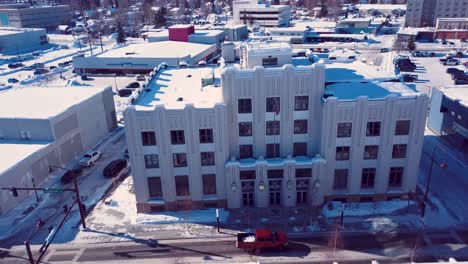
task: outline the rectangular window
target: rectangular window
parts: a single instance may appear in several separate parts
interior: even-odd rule
[[[266,112],[275,112],[277,115],[280,111],[280,97],[268,97],[270,98],[266,98]]]
[[[156,154],[148,154],[144,155],[145,164],[145,168],[159,168],[159,162],[158,155]]]
[[[407,135],[409,134],[410,126],[410,120],[398,120],[400,121],[396,121],[395,131],[395,135]]]
[[[266,144],[266,157],[269,158],[275,158],[280,157],[279,149],[280,145],[278,144]]]
[[[203,195],[215,195],[216,193],[216,175],[214,174],[204,174],[203,176],[202,174],[203,191]]]
[[[294,134],[306,134],[308,129],[307,128],[307,120],[294,120]]]
[[[369,122],[367,123],[366,136],[380,136],[380,130],[381,122]]]
[[[308,110],[308,105],[309,97],[307,96],[295,96],[295,106],[294,110],[297,111],[304,111]]]
[[[185,167],[187,166],[187,162],[186,153],[174,153],[173,156],[173,166],[176,167]]]
[[[215,157],[214,152],[202,152],[200,153],[201,159],[201,166],[211,166],[215,165]]]
[[[239,148],[239,157],[240,159],[251,158],[253,157],[253,149],[252,145],[240,145]]]
[[[349,160],[350,156],[350,147],[348,146],[342,146],[340,147],[336,147],[336,160]]]
[[[255,178],[255,170],[250,170],[246,171],[242,171],[238,172],[240,173],[240,180],[254,180]]]
[[[266,135],[279,135],[280,133],[280,121],[267,121],[266,124]]]
[[[267,177],[268,179],[283,178],[283,170],[281,169],[273,169],[271,170],[267,170]]]
[[[248,136],[252,136],[252,123],[250,122],[240,122],[239,125],[239,136],[241,137]]]
[[[294,143],[293,146],[293,156],[307,156],[307,143]]]
[[[402,184],[403,170],[405,168],[401,167],[394,167],[390,168],[390,169],[388,185],[390,187],[401,187]]]
[[[338,138],[342,138],[351,137],[352,129],[352,123],[338,123],[337,130],[337,136]]]
[[[213,137],[213,129],[200,129],[199,132],[200,143],[212,143],[214,142]]]
[[[186,196],[190,195],[189,185],[189,181],[188,176],[184,175],[182,176],[175,176],[176,192],[176,196]]]
[[[147,179],[149,194],[150,198],[159,198],[163,197],[161,181],[161,178],[159,177],[148,177]]]
[[[251,99],[238,99],[238,113],[252,113],[252,108]]]
[[[363,168],[362,171],[361,188],[365,189],[366,188],[373,188],[374,186],[376,170],[375,168]]]
[[[336,169],[334,172],[334,178],[333,189],[336,190],[340,190],[347,189],[348,171],[348,169]]]
[[[296,179],[297,178],[308,178],[312,177],[312,169],[310,168],[299,168],[295,170]]]
[[[171,140],[171,144],[175,145],[184,144],[185,144],[184,130],[173,130],[171,132],[170,130]]]
[[[143,131],[145,132],[141,132],[142,144],[144,146],[156,145],[156,141],[155,132],[151,131]]]
[[[395,159],[402,159],[406,158],[406,153],[407,145],[405,144],[395,144],[394,146],[393,144],[392,158]]]
[[[274,57],[270,57],[266,58],[262,58],[262,65],[265,66],[273,66],[278,65],[278,58]]]
[[[365,146],[364,151],[364,159],[366,160],[373,159],[377,159],[378,157],[378,146],[376,145],[367,145],[369,146]]]

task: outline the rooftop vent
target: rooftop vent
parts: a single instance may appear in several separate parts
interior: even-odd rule
[[[180,98],[177,98],[178,103],[179,102],[183,101],[183,97],[178,97]]]

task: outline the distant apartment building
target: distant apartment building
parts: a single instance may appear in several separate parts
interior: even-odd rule
[[[0,152],[2,156],[0,163],[0,186],[30,187],[34,185],[39,186],[50,176],[49,166],[55,166],[66,167],[68,163],[80,157],[85,152],[91,149],[117,126],[113,95],[111,87],[105,89],[84,87],[75,88],[69,87],[27,87],[29,88],[13,89],[0,93]],[[14,207],[33,192],[19,191],[19,197],[13,197],[9,192],[3,191],[0,195],[0,215]]]
[[[6,27],[33,28],[44,28],[48,30],[52,30],[56,29],[58,25],[65,24],[71,19],[71,11],[69,5],[41,6],[32,6],[28,4],[13,4],[11,5],[0,5],[0,25]]]
[[[260,52],[246,52],[247,56],[258,56],[251,63],[221,68],[170,68],[159,71],[153,86],[149,86],[144,95],[124,112],[126,131],[138,212],[181,209],[192,207],[226,207],[230,208],[320,205],[326,201],[377,201],[402,197],[415,190],[423,140],[428,98],[423,94],[416,93],[403,83],[361,79],[370,70],[358,61],[353,71],[342,65],[326,67],[323,63],[306,66],[292,66],[290,60],[278,58],[275,48],[263,47]]]
[[[288,27],[290,22],[291,13],[291,9],[289,5],[270,5],[268,1],[263,4],[263,1],[247,0],[238,0],[233,2],[233,21],[236,25],[240,24],[251,25],[255,25],[255,24],[266,27]]]
[[[437,18],[435,37],[437,39],[468,39],[468,17],[462,18]]]
[[[437,18],[459,18],[468,17],[468,0],[408,0],[407,5],[407,9],[405,25],[407,27],[432,27],[436,25]]]

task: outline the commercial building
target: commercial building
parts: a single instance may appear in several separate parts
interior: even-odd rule
[[[468,0],[408,0],[407,5],[407,9],[405,25],[407,27],[432,27],[436,25],[437,18],[464,18],[468,17]]]
[[[462,18],[437,18],[435,37],[437,39],[468,39],[468,17]]]
[[[366,32],[367,33],[372,31],[373,29],[371,26],[371,20],[368,18],[344,18],[346,19],[339,20],[337,23],[336,27],[337,33],[352,34],[358,34],[362,32]]]
[[[457,149],[462,153],[468,153],[468,86],[456,86],[458,87],[435,88],[432,90],[431,101],[431,106],[427,124],[427,126],[437,133],[443,139],[450,143],[450,145]]]
[[[65,24],[72,18],[70,7],[67,5],[43,6],[32,6],[28,4],[13,4],[9,5],[0,5],[0,25],[8,27],[29,28],[44,28],[47,30],[55,30],[58,25]]]
[[[241,56],[240,65],[244,68],[252,68],[256,66],[277,67],[283,65],[292,63],[292,49],[290,45],[284,42],[272,42],[268,43],[262,42],[246,42],[241,45],[240,50],[240,58]]]
[[[290,22],[291,10],[289,5],[271,5],[267,2],[263,4],[262,1],[250,0],[238,0],[233,2],[233,23],[237,25],[241,24],[248,25],[258,25],[268,27],[288,27]]]
[[[148,73],[161,63],[164,62],[171,66],[177,66],[180,62],[184,61],[191,65],[195,65],[201,60],[210,60],[217,51],[216,45],[210,45],[176,41],[162,41],[158,42],[131,44],[123,47],[110,50],[87,57],[73,57],[73,63],[75,70],[78,74],[93,73]]]
[[[25,51],[32,50],[44,45],[48,44],[47,35],[45,29],[23,28],[18,28],[0,27],[0,53],[7,54],[15,54],[21,51]]]
[[[246,25],[233,25],[231,26],[225,26],[224,29],[226,40],[231,41],[242,41],[247,39],[249,34],[248,31],[248,29]]]
[[[13,89],[0,93],[0,152],[2,156],[0,163],[0,186],[31,187],[33,183],[39,187],[49,175],[49,166],[57,166],[66,167],[68,163],[78,158],[85,152],[91,149],[110,132],[117,127],[112,89],[109,87],[105,89],[84,87],[75,88],[69,87],[32,87],[28,88]],[[30,194],[22,190],[17,198],[6,192],[1,192],[0,197],[0,215],[14,207]]]
[[[170,68],[159,72],[156,81],[138,101],[124,112],[126,133],[133,175],[138,212],[195,207],[225,207],[229,208],[320,205],[326,200],[375,201],[402,197],[415,190],[423,139],[428,97],[415,92],[403,83],[385,82],[377,71],[362,63],[298,66],[279,64],[262,66],[263,60],[247,60],[256,62],[243,67],[238,65],[221,68]],[[367,79],[372,72],[375,79]]]

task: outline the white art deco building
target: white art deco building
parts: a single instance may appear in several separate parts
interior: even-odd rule
[[[138,211],[143,212],[191,207],[224,207],[228,208],[319,205],[329,200],[354,201],[375,201],[402,197],[415,190],[423,139],[428,100],[426,95],[417,93],[403,83],[386,81],[378,76],[369,76],[370,67],[359,62],[331,64],[319,63],[307,66],[280,65],[274,53],[262,52],[264,58],[253,68],[242,68],[238,65],[215,68],[170,68],[161,70],[144,95],[132,106],[125,111],[124,117]]]

